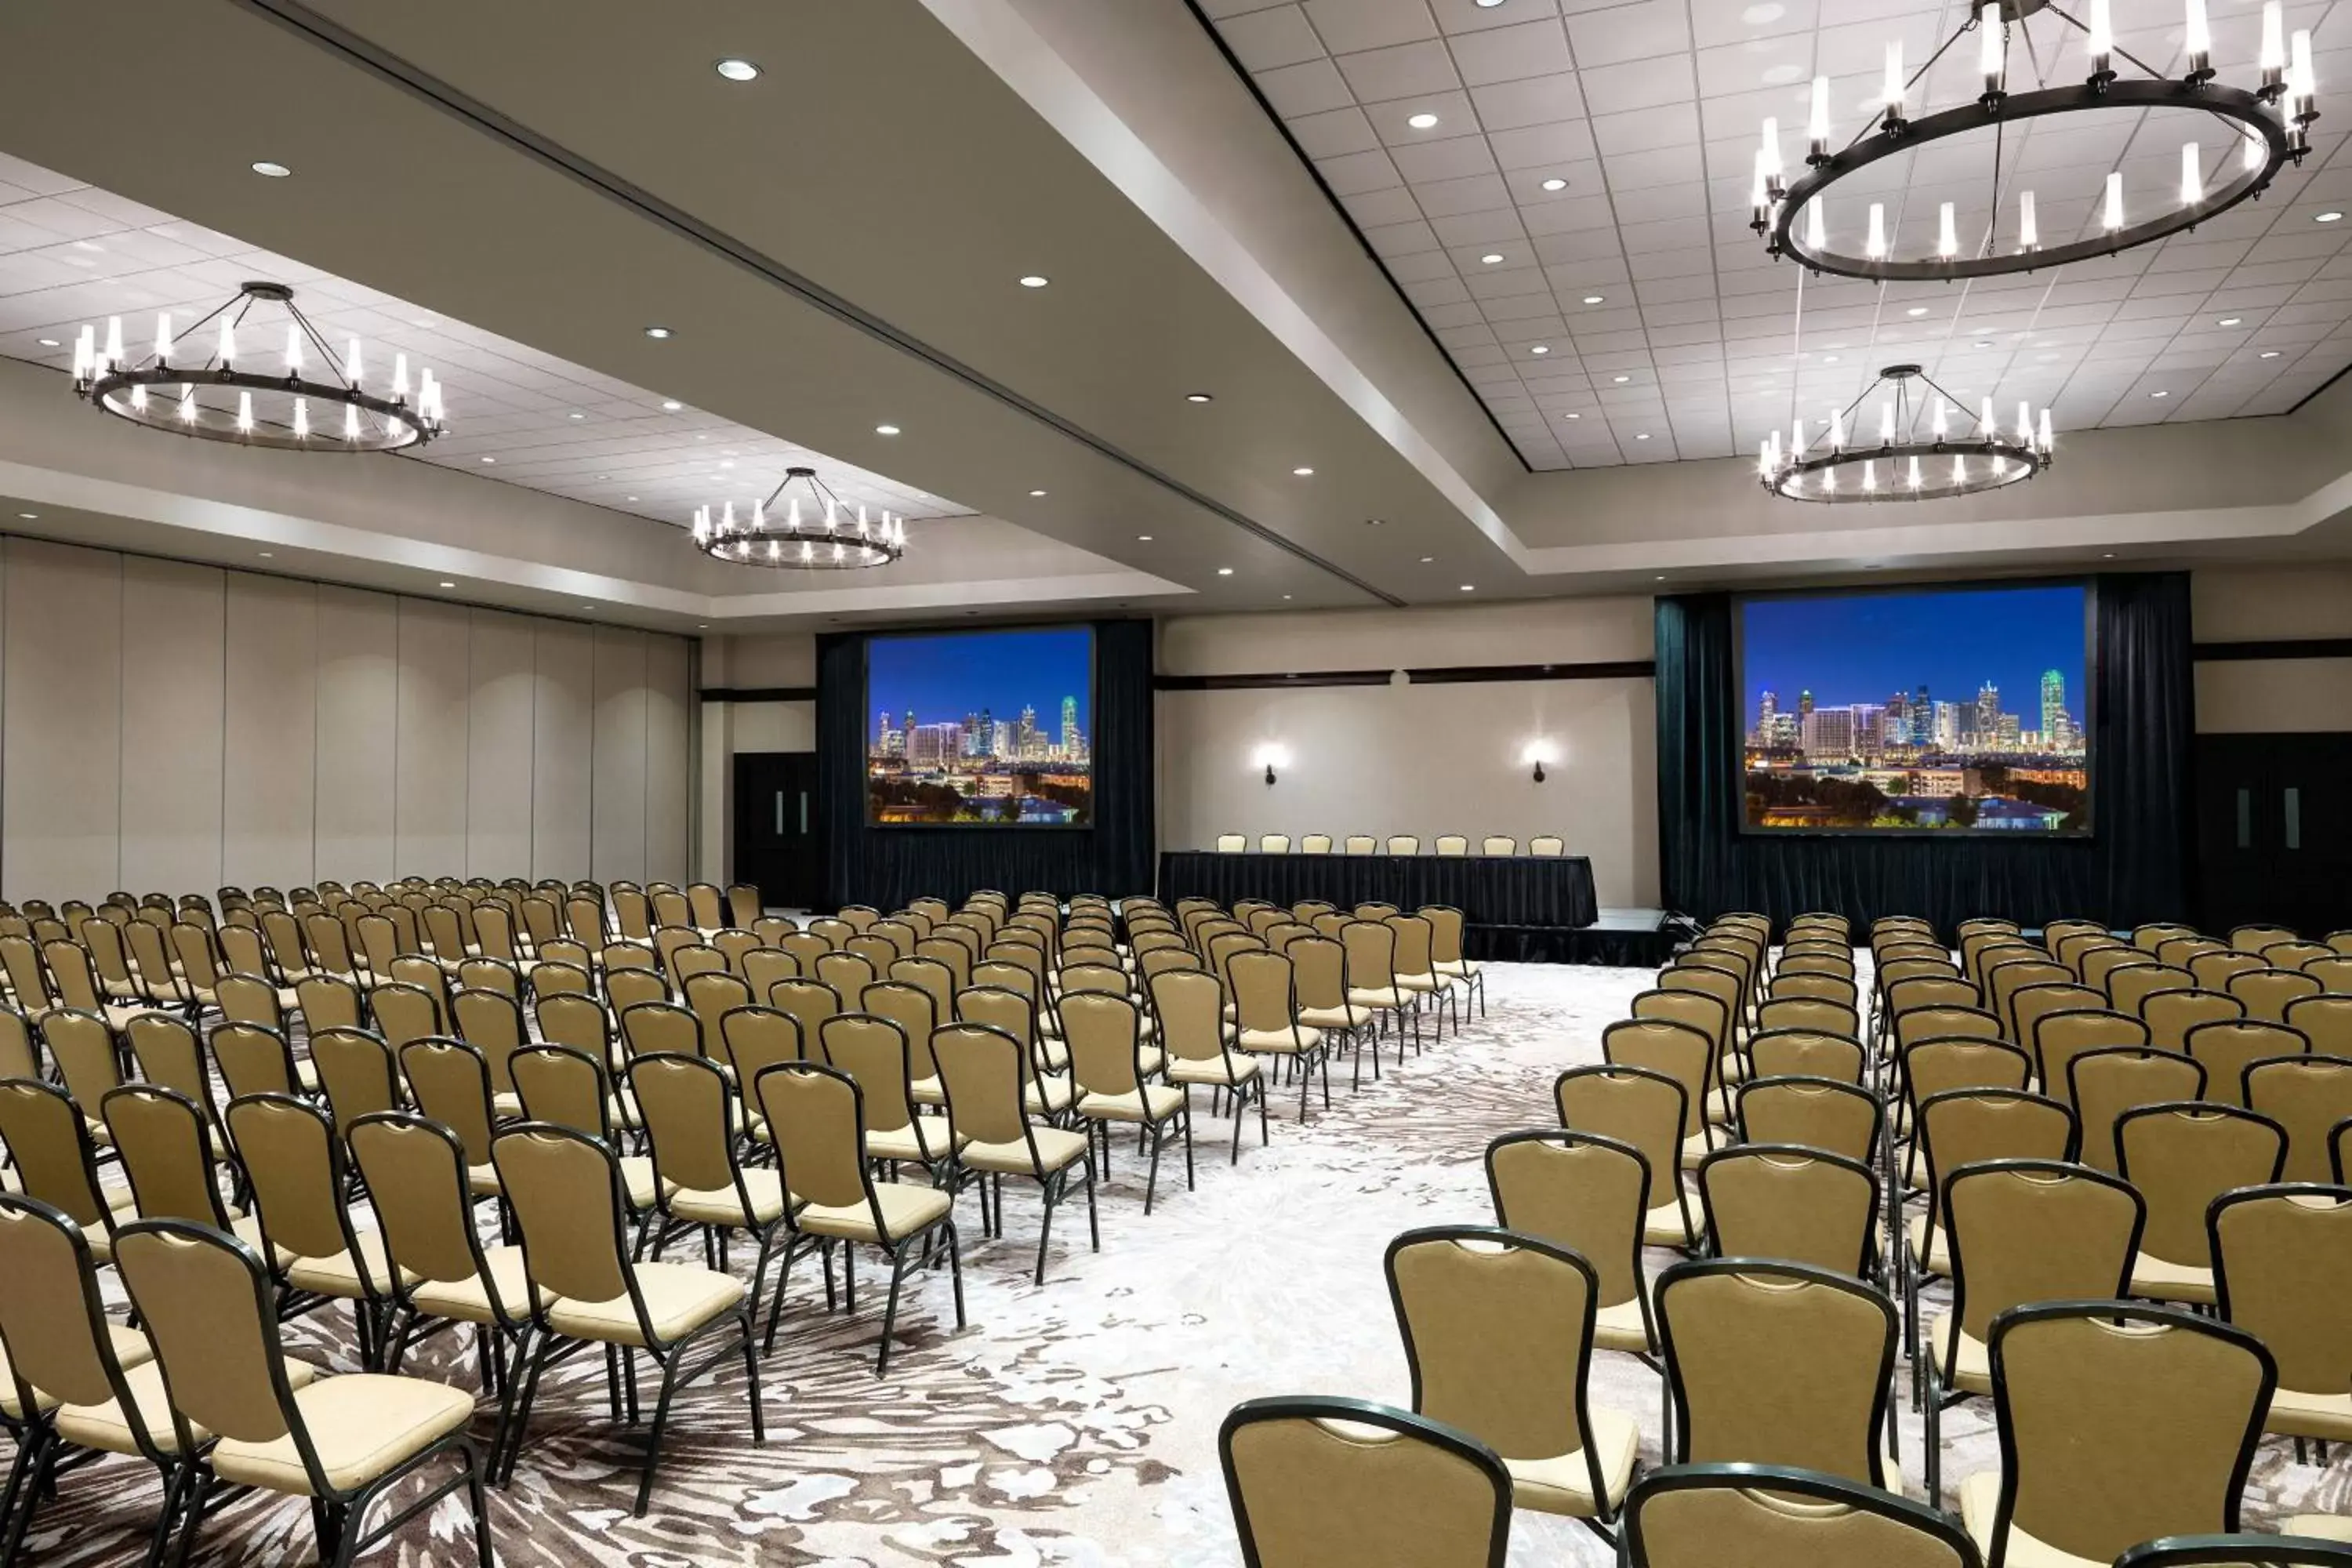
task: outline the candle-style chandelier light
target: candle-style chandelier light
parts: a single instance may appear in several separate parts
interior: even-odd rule
[[[864,503],[852,508],[818,479],[813,468],[788,467],[783,481],[762,501],[753,500],[740,514],[733,500],[697,509],[691,533],[696,546],[713,558],[731,563],[790,569],[840,570],[884,565],[903,558],[906,548],[905,521],[886,510],[871,516]]]
[[[2028,404],[2019,404],[2014,428],[2005,433],[1997,422],[1991,398],[1983,399],[1976,415],[1932,380],[1917,363],[1886,365],[1871,385],[1843,409],[1832,411],[1817,441],[1809,446],[1803,419],[1794,420],[1785,449],[1776,430],[1763,444],[1759,473],[1765,489],[1786,500],[1832,503],[1925,500],[1985,492],[2032,479],[2050,467],[2054,454],[2049,410],[2041,409],[2037,423]],[[1855,416],[1863,403],[1883,388],[1875,440],[1865,437]],[[1935,393],[1933,403],[1911,391],[1915,380]],[[1925,416],[1929,426],[1924,434],[1917,428]]]
[[[1813,79],[1805,172],[1786,184],[1778,121],[1767,118],[1754,167],[1750,222],[1774,257],[1788,255],[1812,270],[1874,280],[1954,279],[2022,273],[2122,251],[2190,228],[2262,193],[2285,165],[2304,160],[2316,109],[2310,34],[2284,34],[2281,0],[2267,0],[2263,8],[2258,85],[2250,89],[2222,83],[2214,66],[2205,0],[2186,0],[2185,75],[2169,79],[2115,45],[2109,0],[2090,0],[2087,26],[2050,0],[1984,0],[1917,72],[1906,77],[1900,42],[1887,44],[1881,110],[1843,148],[1833,148],[1829,79]],[[2073,236],[2042,230],[2032,189],[2002,190],[2019,171],[2003,166],[2002,133],[2008,125],[2115,110],[2195,111],[2207,119],[2181,147],[2178,202],[2133,221],[2126,213],[2123,173],[2109,171],[2093,224]],[[1977,232],[1963,236],[1954,202],[1939,202],[1934,253],[1905,255],[1885,203],[1836,200],[1839,183],[1882,160],[1972,132],[1992,131],[1988,206],[1967,220]],[[1929,69],[1972,29],[1978,34],[1978,96],[1960,104],[1908,117]],[[2056,55],[2062,26],[2084,32],[2092,70],[2084,81],[2011,91],[2013,41],[2037,76]],[[2049,17],[2037,42],[2027,25],[2037,14]],[[2124,78],[2114,68],[2118,57],[2142,75]]]
[[[356,337],[339,358],[293,300],[292,288],[273,282],[247,282],[225,304],[177,333],[168,312],[158,315],[152,349],[136,361],[126,353],[122,318],[110,318],[102,340],[94,325],[84,325],[75,344],[73,388],[96,407],[137,425],[195,437],[286,449],[332,451],[391,451],[421,445],[445,432],[442,387],[429,369],[421,369],[412,395],[407,355],[394,353],[384,394],[370,393],[362,384],[363,349]],[[257,307],[283,306],[283,359],[276,374],[264,370],[273,321],[253,319]],[[328,379],[313,379],[307,370],[313,358]]]

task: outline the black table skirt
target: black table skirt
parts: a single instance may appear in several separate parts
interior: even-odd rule
[[[1316,898],[1346,908],[1363,901],[1386,901],[1407,910],[1429,903],[1459,908],[1471,929],[1496,926],[1567,928],[1589,926],[1597,920],[1598,907],[1590,861],[1582,857],[1390,856],[1315,855],[1176,851],[1161,855],[1158,892],[1166,902],[1198,895],[1230,906],[1237,899],[1256,898],[1285,905]]]

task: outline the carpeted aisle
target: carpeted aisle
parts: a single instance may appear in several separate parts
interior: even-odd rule
[[[1561,1068],[1599,1058],[1599,1033],[1650,980],[1650,971],[1507,965],[1492,970],[1490,1016],[1350,1094],[1337,1063],[1331,1108],[1299,1126],[1296,1087],[1277,1090],[1270,1148],[1249,1119],[1238,1167],[1225,1163],[1229,1123],[1200,1117],[1196,1192],[1185,1192],[1180,1154],[1164,1163],[1155,1213],[1142,1215],[1143,1163],[1126,1142],[1102,1195],[1103,1252],[1087,1253],[1083,1203],[1057,1213],[1045,1287],[1031,1286],[1039,1212],[1034,1190],[1007,1187],[1008,1237],[982,1242],[974,1202],[961,1204],[971,1329],[956,1335],[944,1270],[910,1281],[889,1379],[872,1375],[878,1271],[862,1268],[858,1314],[827,1318],[812,1264],[792,1280],[779,1350],[761,1367],[770,1441],[751,1447],[738,1367],[681,1395],[649,1518],[629,1518],[639,1439],[607,1422],[600,1358],[583,1357],[546,1383],[513,1488],[491,1502],[502,1563],[624,1568],[694,1564],[1163,1565],[1199,1568],[1239,1563],[1213,1444],[1217,1423],[1234,1402],[1258,1394],[1312,1391],[1405,1403],[1408,1379],[1381,1269],[1383,1247],[1401,1229],[1437,1222],[1492,1222],[1480,1155],[1496,1132],[1552,1123],[1549,1084]],[[110,1459],[68,1476],[35,1529],[31,1562],[74,1565],[135,1563],[158,1498],[151,1472],[136,1461]],[[203,1563],[271,1565],[310,1559],[309,1511],[300,1502],[242,1500],[206,1529]],[[2284,1442],[2264,1445],[2249,1487],[2247,1523],[2263,1527],[2285,1511],[2352,1511],[2352,1458],[2297,1467]],[[1658,1380],[1629,1358],[1596,1355],[1593,1398],[1641,1419],[1645,1464],[1657,1462]],[[1580,1525],[1518,1513],[1511,1563],[1603,1564],[1609,1554]],[[456,1509],[448,1505],[368,1562],[446,1565],[471,1561]],[[1979,1401],[1947,1416],[1946,1485],[1997,1462],[1989,1405]],[[471,1346],[444,1335],[410,1369],[478,1387]],[[303,1354],[349,1366],[338,1309],[289,1331]],[[1917,1489],[1920,1425],[1906,1411],[1902,1468]]]

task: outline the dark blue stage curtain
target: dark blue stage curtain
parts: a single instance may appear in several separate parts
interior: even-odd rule
[[[2095,637],[2091,657],[2093,830],[2088,840],[2012,837],[2001,834],[1893,837],[1742,833],[1743,785],[1731,596],[1720,593],[1659,598],[1655,609],[1655,654],[1662,882],[1666,907],[1705,919],[1743,909],[1782,921],[1807,910],[1842,912],[1861,931],[1881,915],[1923,915],[1947,933],[1969,916],[2003,916],[2031,926],[2064,916],[2102,920],[2113,928],[2190,916],[2190,758],[2194,723],[2189,584],[2186,574],[2103,574],[2092,578]]]
[[[820,775],[819,806],[826,829],[826,889],[829,904],[865,903],[888,910],[925,894],[958,901],[975,889],[1099,892],[1114,898],[1151,891],[1155,868],[1152,625],[1144,619],[1095,622],[1094,825],[1087,828],[867,826],[865,818],[865,636],[831,634],[818,638],[817,738]]]

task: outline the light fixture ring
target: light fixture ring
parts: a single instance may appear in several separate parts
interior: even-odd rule
[[[1783,499],[1822,504],[1939,500],[1997,490],[2038,476],[2051,465],[2048,454],[1998,439],[1970,438],[1854,447],[1825,451],[1796,461],[1765,480],[1766,488]],[[1950,461],[1955,456],[1973,464],[1981,458],[1983,468],[1970,468],[1967,480],[1957,482],[1950,478]],[[1922,483],[1915,489],[1906,479],[1910,459],[1921,462]],[[1865,464],[1877,465],[1875,489],[1864,489]]]
[[[1977,100],[1901,123],[1900,132],[1877,131],[1806,171],[1790,184],[1777,203],[1767,247],[1814,271],[1875,281],[1947,280],[2018,274],[2103,257],[2197,227],[2263,192],[2287,163],[2300,163],[2307,150],[2260,93],[2221,84],[2163,79],[2078,83]],[[1892,155],[2007,122],[2109,109],[2198,110],[2258,133],[2264,144],[2265,159],[2259,170],[2242,170],[2195,205],[2178,206],[2149,219],[2066,244],[1947,258],[1877,258],[1829,249],[1813,251],[1803,241],[1801,220],[1805,207],[1845,178]]]
[[[144,428],[274,449],[362,452],[397,451],[422,445],[443,431],[437,421],[422,421],[410,402],[386,399],[339,384],[221,369],[180,369],[166,365],[111,371],[90,383],[84,395],[102,410]],[[278,419],[257,407],[252,429],[238,430],[234,414],[199,403],[193,419],[179,418],[176,390],[184,385],[238,389],[290,401],[300,397],[328,407],[354,406],[376,416],[381,423],[373,428],[362,422],[357,439],[344,439],[334,424],[320,417],[309,436],[296,437],[289,416]],[[163,388],[167,395],[150,399],[143,411],[132,404],[133,388]]]

